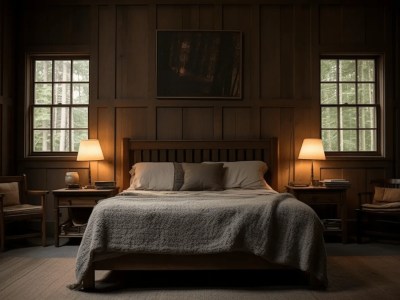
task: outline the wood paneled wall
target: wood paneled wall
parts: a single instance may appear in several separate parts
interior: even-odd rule
[[[34,52],[75,52],[88,53],[91,59],[90,136],[100,139],[106,160],[94,166],[93,179],[121,181],[120,166],[121,141],[123,137],[166,140],[171,139],[233,139],[279,137],[280,152],[279,190],[283,191],[285,184],[292,180],[307,181],[310,173],[310,163],[296,160],[303,138],[320,136],[319,85],[319,56],[326,54],[344,54],[348,53],[381,55],[385,63],[382,75],[385,80],[384,101],[386,112],[383,117],[385,138],[385,157],[377,159],[331,159],[316,163],[316,177],[346,177],[353,183],[349,196],[349,215],[354,217],[353,210],[356,206],[356,192],[367,189],[370,178],[394,176],[394,160],[400,151],[394,149],[393,112],[399,100],[399,87],[395,88],[395,81],[399,82],[399,8],[391,1],[308,1],[304,0],[270,1],[220,1],[216,4],[210,1],[128,1],[43,1],[26,1],[16,13],[19,22],[18,41],[18,89],[25,89],[25,55]],[[188,30],[240,30],[243,34],[243,96],[241,100],[156,99],[156,33],[157,29]],[[18,150],[20,159],[19,170],[25,170],[36,182],[31,184],[52,189],[62,187],[65,171],[72,169],[79,171],[82,179],[87,178],[88,165],[66,158],[48,160],[25,158],[24,138],[20,138]],[[19,114],[19,133],[24,134],[24,115]],[[15,104],[23,106],[26,100],[22,93]]]
[[[14,44],[14,20],[13,11],[10,3],[2,1],[0,4],[0,140],[1,144],[0,155],[0,175],[5,175],[12,171],[15,160],[13,142],[14,144],[13,130],[15,127],[15,108],[16,100],[14,90],[14,66],[15,68],[14,53],[15,49]]]

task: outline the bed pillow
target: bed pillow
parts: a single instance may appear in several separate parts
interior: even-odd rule
[[[264,176],[268,168],[265,162],[261,161],[236,161],[234,162],[223,162],[224,166],[224,172],[223,183],[224,189],[232,189],[236,188],[247,189],[273,189],[265,182]],[[205,162],[208,164],[212,164],[215,162]]]
[[[139,190],[165,190],[169,191],[174,190],[179,190],[182,185],[183,181],[183,172],[179,165],[171,162],[141,162],[135,164],[132,168],[130,172],[131,176],[131,184],[129,188]]]
[[[0,183],[0,193],[4,194],[3,201],[3,205],[6,206],[20,205],[19,196],[19,190],[18,183],[16,182],[12,182],[8,183]]]
[[[223,174],[224,170],[223,167],[223,163],[210,164],[192,163],[181,163],[184,173],[184,181],[182,186],[180,190],[184,191],[195,190],[212,190],[214,191],[219,190],[223,190]]]

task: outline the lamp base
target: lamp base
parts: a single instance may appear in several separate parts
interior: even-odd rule
[[[312,180],[310,184],[310,186],[317,187],[321,186],[320,185],[320,184],[319,180]]]

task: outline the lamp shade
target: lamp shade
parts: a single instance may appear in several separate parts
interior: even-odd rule
[[[82,140],[80,143],[77,157],[77,161],[93,161],[104,160],[104,156],[99,142],[97,139],[90,139],[86,140]]]
[[[311,138],[303,139],[303,142],[299,155],[298,159],[322,160],[326,159],[323,147],[322,140],[320,139]]]

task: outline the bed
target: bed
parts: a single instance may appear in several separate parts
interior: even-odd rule
[[[123,139],[121,160],[119,166],[123,192],[116,196],[102,201],[94,208],[77,254],[76,270],[77,282],[69,287],[78,290],[95,289],[95,270],[211,270],[294,269],[301,270],[307,276],[312,287],[327,287],[326,260],[322,224],[312,209],[289,194],[275,192],[278,185],[278,144],[275,138],[261,140],[241,141],[139,141],[131,139]]]

